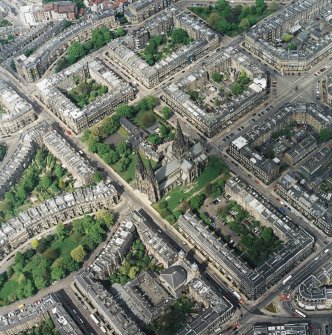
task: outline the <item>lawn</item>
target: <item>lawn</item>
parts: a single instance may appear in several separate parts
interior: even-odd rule
[[[117,132],[122,138],[127,139],[128,137],[128,132],[121,126],[118,130]]]
[[[114,170],[124,179],[129,183],[134,180],[135,180],[135,176],[136,160],[135,153],[133,153],[128,157],[130,160],[130,162],[126,170],[122,172],[118,169],[117,164],[115,164],[111,165]],[[148,159],[145,157],[143,153],[141,153],[141,157],[143,162],[146,167],[147,165]],[[157,164],[158,163],[150,159],[150,161],[152,168],[155,168]]]
[[[228,169],[220,159],[214,156],[209,158],[209,162],[195,183],[191,185],[177,187],[168,193],[155,205],[158,211],[160,202],[166,200],[168,205],[169,210],[173,211],[181,204],[183,200],[189,199],[193,194],[203,189],[204,187],[223,173],[227,173]]]
[[[54,260],[52,255],[53,253],[56,257],[55,258],[63,256],[70,254],[70,252],[80,244],[80,240],[82,239],[82,236],[75,232],[66,238],[62,240],[58,240],[54,243],[44,252],[44,255],[51,260]]]

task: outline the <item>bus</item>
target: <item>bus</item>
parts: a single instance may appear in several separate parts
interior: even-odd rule
[[[285,278],[282,282],[283,286],[284,285],[292,278],[292,275],[289,275],[289,276]]]
[[[307,317],[305,314],[300,311],[296,309],[295,308],[295,313],[299,315],[300,317],[305,318]]]
[[[90,318],[98,325],[99,324],[99,320],[96,318],[94,314],[90,314]]]
[[[241,300],[241,297],[239,293],[238,293],[234,290],[233,289],[232,294],[239,300]]]

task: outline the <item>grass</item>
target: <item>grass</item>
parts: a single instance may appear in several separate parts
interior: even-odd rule
[[[52,253],[56,254],[56,258],[70,254],[70,252],[80,244],[80,239],[83,237],[76,233],[74,233],[62,240],[59,240],[52,244],[52,246],[45,251],[44,254],[47,257],[51,256]]]
[[[201,190],[209,183],[223,173],[228,172],[227,167],[223,164],[221,160],[214,156],[209,158],[209,161],[203,171],[194,184],[185,186],[181,186],[177,187],[168,193],[155,205],[157,210],[160,210],[158,205],[162,201],[167,200],[168,208],[172,211],[176,209],[180,205],[182,201],[189,199],[193,194]]]
[[[270,304],[265,307],[266,310],[271,313],[277,313],[277,310],[275,305],[272,301]]]
[[[62,240],[57,240],[48,248],[42,254],[52,262],[57,258],[61,256],[70,255],[71,250],[72,250],[78,246],[82,237],[78,233],[74,233]],[[11,279],[8,280],[0,290],[0,299],[4,300],[4,299],[8,298],[11,294],[15,294],[21,287],[24,287],[24,281],[20,284],[16,278],[16,275],[14,274]],[[24,271],[26,273],[32,272],[33,263],[32,259],[33,261],[34,255],[26,265],[25,264]]]
[[[121,126],[118,130],[117,133],[122,137],[127,139],[128,137],[129,136],[127,131]]]
[[[129,183],[135,180],[135,176],[136,160],[135,153],[133,153],[129,156],[130,162],[126,171],[121,172],[118,168],[116,164],[111,165],[114,170],[127,182]],[[146,167],[147,165],[148,159],[141,153],[141,157],[143,162]],[[156,161],[150,160],[150,162],[152,166],[153,170],[156,167],[157,163]]]

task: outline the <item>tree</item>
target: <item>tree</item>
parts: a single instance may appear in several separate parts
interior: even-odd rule
[[[155,117],[153,113],[151,112],[147,112],[143,115],[142,120],[142,126],[143,128],[147,128],[151,127],[154,123],[155,121]]]
[[[17,274],[21,273],[25,265],[25,258],[23,254],[19,251],[18,251],[15,256],[15,258],[13,268],[16,274]]]
[[[169,129],[165,126],[162,124],[161,124],[159,129],[159,133],[162,138],[166,138],[169,134]]]
[[[269,7],[272,12],[274,12],[278,10],[279,9],[279,5],[277,1],[276,0],[272,0]]]
[[[43,189],[45,190],[49,189],[52,183],[52,177],[48,175],[45,175],[40,178],[39,186]]]
[[[243,89],[241,85],[236,82],[234,82],[231,86],[231,90],[233,95],[238,95],[242,93],[243,91]]]
[[[76,271],[79,267],[79,264],[75,261],[74,260],[71,256],[67,255],[63,257],[63,266],[65,270],[65,271],[70,272]]]
[[[79,245],[79,246],[72,250],[70,254],[73,259],[74,260],[78,263],[84,262],[83,261],[86,255],[86,253],[83,246],[81,245]]]
[[[261,15],[263,12],[266,6],[265,2],[263,1],[265,0],[256,0],[255,3],[256,7],[256,11],[258,15]]]
[[[188,44],[190,40],[189,37],[188,32],[181,28],[176,28],[172,30],[171,35],[171,40],[173,44]]]
[[[148,141],[152,144],[157,145],[161,143],[162,141],[161,137],[157,134],[149,134],[147,138]]]
[[[46,279],[42,275],[38,275],[34,277],[34,283],[37,289],[39,289],[39,290],[44,288],[47,287],[48,283]]]
[[[212,73],[212,80],[216,81],[214,82],[218,82],[222,81],[223,77],[223,75],[219,72],[216,72]]]
[[[85,51],[81,43],[77,41],[75,42],[73,42],[69,47],[67,51],[67,58],[70,64],[74,63],[75,62],[79,59],[83,58],[85,55]]]
[[[271,227],[266,227],[268,228],[264,228],[260,236],[261,236],[262,239],[267,243],[269,243],[272,239],[273,235],[273,231]]]
[[[123,27],[119,27],[116,31],[115,33],[117,37],[124,36],[125,34],[126,33],[124,28]]]
[[[222,33],[226,33],[227,32],[231,29],[231,25],[230,24],[225,18],[221,18],[217,23],[215,28],[218,32]]]
[[[211,14],[208,18],[207,22],[210,26],[215,27],[216,27],[218,23],[221,19],[221,17],[219,13],[214,12],[214,13]]]
[[[57,223],[56,230],[56,234],[59,240],[63,240],[67,235],[67,231],[63,223],[59,223],[58,225]]]
[[[35,291],[35,287],[33,283],[30,279],[28,279],[25,284],[24,287],[23,291],[25,296],[25,297],[29,297],[33,295]]]
[[[129,151],[129,147],[127,143],[125,142],[119,142],[116,146],[116,150],[121,156],[126,155]]]
[[[246,30],[250,27],[250,23],[248,19],[249,18],[243,18],[240,23],[239,26],[241,29]]]
[[[282,41],[287,43],[291,41],[293,37],[294,36],[288,33],[284,33],[286,34],[283,34],[282,39]]]
[[[331,138],[331,130],[328,128],[322,128],[319,133],[319,142],[323,143],[324,142],[325,142]]]
[[[189,204],[192,210],[197,210],[203,205],[204,199],[205,198],[203,194],[199,194],[194,196],[189,200]]]
[[[98,220],[103,220],[105,224],[109,226],[113,225],[113,224],[115,220],[114,213],[112,211],[108,211],[104,209],[100,209],[96,214],[95,217]]]
[[[166,122],[171,116],[171,108],[168,106],[164,106],[162,109],[163,118]]]
[[[132,266],[129,271],[128,273],[128,277],[131,279],[137,278],[136,277],[136,276],[139,270],[139,267],[135,266]]]
[[[53,281],[56,281],[64,277],[65,276],[65,272],[64,272],[63,268],[59,267],[53,267],[51,271],[51,277]]]
[[[31,242],[31,245],[34,250],[36,250],[37,249],[39,245],[39,241],[37,239],[33,239]]]
[[[95,183],[100,183],[98,182],[102,181],[103,177],[101,172],[100,171],[96,171],[92,176],[92,178]]]

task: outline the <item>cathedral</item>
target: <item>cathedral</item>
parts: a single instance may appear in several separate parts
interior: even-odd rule
[[[137,187],[142,193],[147,194],[151,202],[156,202],[160,200],[162,196],[175,187],[189,184],[195,181],[200,174],[207,161],[207,156],[201,143],[192,143],[183,133],[179,122],[178,120],[176,129],[175,138],[172,144],[165,149],[164,156],[161,167],[154,172],[149,160],[146,167],[144,164],[139,153],[137,151],[136,164],[136,177]]]

